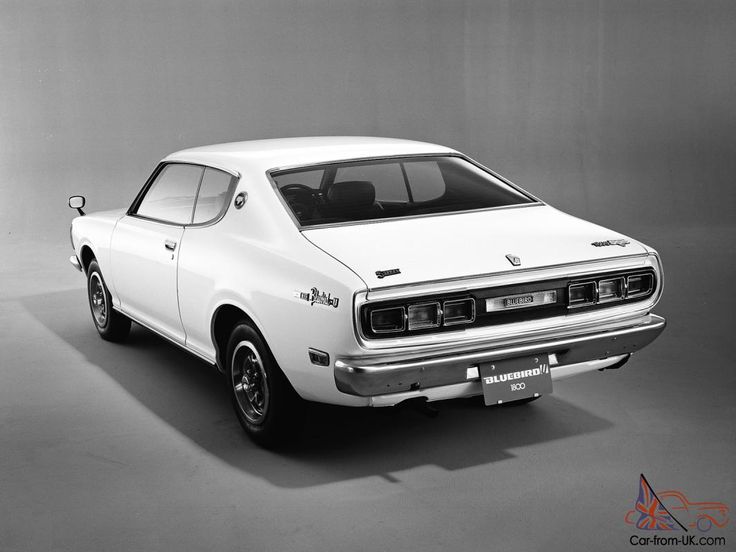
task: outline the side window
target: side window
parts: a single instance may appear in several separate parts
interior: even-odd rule
[[[414,202],[424,202],[437,199],[444,195],[446,188],[444,179],[441,171],[436,161],[418,161],[416,162],[406,162],[404,166]]]
[[[189,224],[192,219],[195,198],[203,171],[203,167],[195,165],[181,164],[168,164],[161,171],[146,193],[137,209],[136,214],[146,217],[179,224]]]
[[[375,189],[375,197],[377,202],[400,202],[404,203],[408,202],[408,195],[400,165],[397,163],[385,163],[383,164],[361,165],[339,168],[336,173],[335,182],[351,181],[368,181],[372,183]]]
[[[193,223],[198,224],[210,221],[218,217],[225,208],[236,179],[231,175],[222,171],[206,167],[197,198],[195,207]]]

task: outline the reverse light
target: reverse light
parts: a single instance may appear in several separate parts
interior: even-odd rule
[[[411,330],[425,329],[439,327],[441,315],[440,304],[437,302],[417,304],[408,306],[408,329]]]
[[[599,281],[598,288],[598,298],[599,302],[613,301],[615,300],[622,299],[624,295],[624,279],[620,276],[619,278],[615,278]]]
[[[399,307],[393,307],[373,310],[370,315],[370,320],[371,330],[375,333],[389,333],[402,332],[405,328],[405,324],[406,316],[404,306]]]
[[[470,297],[465,299],[445,301],[442,308],[443,312],[443,325],[446,326],[461,324],[471,324],[475,319],[475,301]]]

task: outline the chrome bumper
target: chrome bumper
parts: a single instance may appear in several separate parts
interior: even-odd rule
[[[71,257],[70,255],[69,261],[78,271],[83,272],[83,269],[79,260],[76,255],[72,255]]]
[[[553,380],[577,373],[572,365],[584,365],[591,369],[606,367],[651,343],[664,329],[666,322],[664,318],[649,314],[626,326],[550,339],[544,339],[518,344],[462,351],[394,361],[382,357],[337,359],[334,366],[334,375],[337,388],[343,393],[365,397],[385,396],[397,393],[416,392],[421,397],[421,390],[461,384],[467,387],[471,380],[477,379],[478,365],[507,358],[549,353]],[[610,358],[610,362],[598,362]]]

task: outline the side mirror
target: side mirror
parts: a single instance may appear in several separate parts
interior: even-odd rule
[[[73,209],[76,209],[81,216],[85,215],[82,209],[86,205],[86,200],[84,196],[79,196],[78,195],[69,197],[68,202],[68,206]]]

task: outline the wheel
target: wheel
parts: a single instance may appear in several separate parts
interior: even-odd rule
[[[709,531],[712,527],[713,524],[711,518],[703,516],[697,519],[696,525],[699,531],[705,532]]]
[[[103,339],[116,342],[123,341],[129,334],[131,323],[129,318],[113,309],[111,297],[98,264],[96,260],[92,260],[87,270],[87,285],[89,305],[94,323],[98,332]]]
[[[240,322],[232,331],[227,348],[227,371],[228,387],[237,418],[248,435],[256,442],[265,447],[276,447],[286,445],[296,437],[302,425],[304,403],[283,374],[261,336],[248,323]]]

